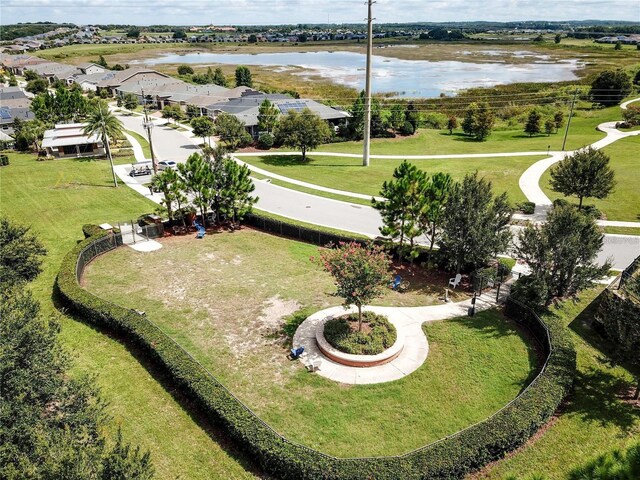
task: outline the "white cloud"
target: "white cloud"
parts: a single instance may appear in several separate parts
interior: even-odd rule
[[[3,24],[33,21],[48,21],[86,23],[167,24],[237,24],[324,23],[328,19],[333,23],[361,23],[366,15],[366,6],[364,0],[334,0],[322,2],[315,0],[235,0],[220,1],[192,0],[186,3],[173,0],[87,0],[3,0],[0,10]],[[561,1],[553,0],[450,0],[446,1],[402,0],[378,0],[374,7],[374,14],[377,22],[423,22],[484,20],[493,21],[529,20],[573,20],[605,18],[615,20],[627,20],[640,22],[640,0],[565,0]],[[603,14],[603,4],[607,8]]]

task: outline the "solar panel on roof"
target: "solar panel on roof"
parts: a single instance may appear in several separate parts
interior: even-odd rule
[[[0,111],[0,118],[3,120],[8,120],[12,118],[12,116],[8,108],[1,108]]]
[[[307,107],[306,102],[297,101],[295,102],[287,102],[279,103],[278,106],[281,112],[285,114],[292,110],[293,110],[299,113]]]

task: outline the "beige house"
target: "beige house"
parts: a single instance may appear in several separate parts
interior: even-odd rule
[[[75,123],[77,124],[57,124],[54,129],[45,131],[42,146],[46,151],[48,156],[59,158],[88,157],[105,155],[106,153],[103,143],[98,135],[86,136],[83,131],[86,124]]]

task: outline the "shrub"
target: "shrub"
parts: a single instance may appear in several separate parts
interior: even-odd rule
[[[167,374],[176,388],[186,395],[207,418],[214,421],[258,463],[262,470],[278,478],[299,480],[320,478],[326,480],[375,478],[379,480],[404,479],[414,480],[460,478],[522,445],[537,430],[547,422],[571,388],[575,371],[575,351],[566,327],[552,317],[540,320],[514,301],[507,301],[506,313],[520,323],[529,326],[548,354],[546,367],[519,396],[488,419],[437,442],[432,443],[403,456],[345,459],[331,457],[283,438],[258,418],[197,362],[144,315],[102,300],[81,288],[76,277],[80,253],[88,249],[82,260],[88,260],[111,248],[103,239],[109,232],[102,232],[79,243],[64,259],[56,281],[56,289],[63,304],[87,321],[102,327],[138,349],[154,364]]]
[[[352,327],[353,322],[357,325],[358,320],[357,315],[347,315],[329,320],[325,323],[324,330],[325,339],[335,348],[340,351],[345,353],[359,355],[376,355],[391,347],[396,342],[397,334],[395,327],[383,316],[375,314],[374,312],[367,311],[363,313],[363,324],[368,332],[364,331],[355,331]]]
[[[100,227],[96,225],[92,224],[86,224],[82,226],[82,230],[85,238],[86,239],[90,237],[101,237],[102,235],[105,231]]]
[[[448,118],[445,114],[439,113],[429,113],[424,116],[424,124],[426,128],[438,129],[442,129],[446,127],[448,122]]]
[[[264,133],[259,136],[258,141],[258,147],[261,149],[267,150],[273,147],[274,143],[274,138],[271,134],[267,133]]]
[[[0,166],[8,166],[9,164],[9,159],[7,155],[0,155]]]
[[[410,122],[406,120],[398,132],[402,135],[406,135],[407,136],[412,135],[415,133],[415,129],[414,125]]]
[[[534,214],[535,210],[535,203],[533,202],[525,201],[527,202],[522,202],[517,205],[518,209],[524,214]]]

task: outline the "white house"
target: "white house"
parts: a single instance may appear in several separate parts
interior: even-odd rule
[[[97,156],[105,155],[106,153],[103,143],[98,135],[86,136],[83,131],[86,124],[77,123],[75,124],[56,124],[54,129],[45,131],[42,146],[46,151],[48,156],[59,158],[84,157]]]

